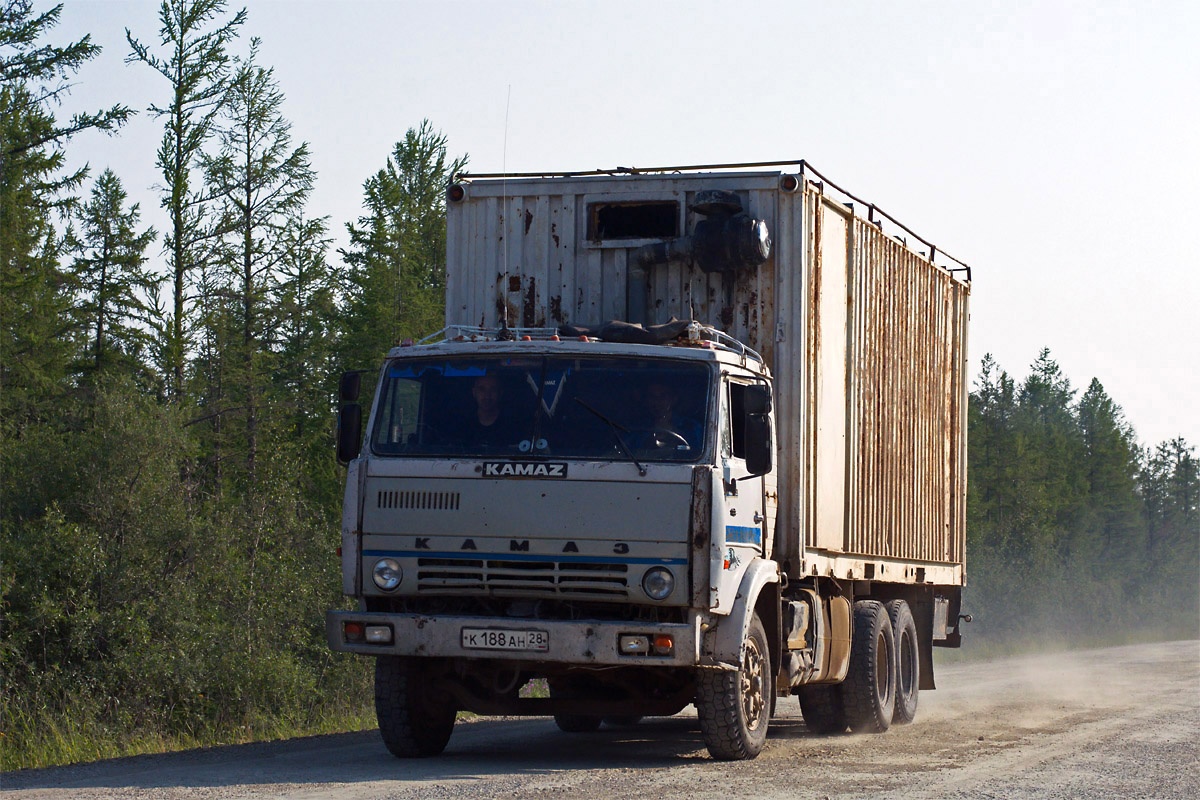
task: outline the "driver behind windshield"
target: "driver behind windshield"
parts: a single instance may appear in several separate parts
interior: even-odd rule
[[[498,377],[491,372],[474,379],[471,389],[471,395],[476,408],[461,425],[461,434],[465,442],[472,446],[479,445],[493,449],[514,443],[514,425],[504,412],[501,386]]]
[[[702,440],[702,430],[700,424],[676,412],[676,393],[670,385],[661,381],[655,381],[647,385],[645,392],[645,407],[649,421],[647,425],[651,429],[667,431],[681,436],[692,449],[698,447]]]

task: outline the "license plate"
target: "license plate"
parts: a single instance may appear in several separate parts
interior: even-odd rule
[[[537,630],[513,630],[470,628],[462,628],[461,633],[461,646],[465,649],[492,650],[511,650],[544,652],[548,650],[548,632]]]

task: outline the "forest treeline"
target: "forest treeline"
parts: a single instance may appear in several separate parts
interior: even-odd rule
[[[963,628],[967,639],[1025,648],[1053,644],[1107,644],[1117,641],[1200,636],[1200,473],[1193,447],[1180,437],[1147,449],[1140,448],[1133,428],[1097,378],[1080,394],[1045,349],[1020,384],[986,356],[969,398],[968,424],[967,579],[963,608],[975,621]]]
[[[347,247],[331,252],[331,221],[308,213],[315,176],[307,144],[292,130],[272,67],[262,64],[257,41],[239,41],[246,17],[218,0],[168,0],[157,19],[129,20],[129,69],[156,72],[161,93],[153,108],[137,110],[161,122],[161,145],[144,156],[158,168],[160,193],[144,199],[165,211],[166,230],[150,230],[118,174],[65,169],[73,138],[116,133],[135,111],[123,105],[64,118],[68,87],[98,50],[90,41],[54,42],[61,6],[39,11],[29,0],[0,0],[0,466],[3,614],[0,649],[3,683],[0,749],[3,768],[156,748],[159,741],[210,742],[372,723],[367,665],[328,653],[322,631],[324,610],[341,603],[338,556],[343,472],[332,457],[336,376],[341,367],[369,367],[401,336],[441,327],[445,244],[443,190],[465,159],[448,157],[446,139],[426,121],[407,131],[364,182],[362,215],[346,224]]]
[[[159,171],[165,230],[150,230],[117,174],[66,169],[70,141],[80,135],[115,135],[136,111],[121,104],[64,118],[69,86],[98,50],[89,40],[52,44],[60,7],[37,11],[30,0],[0,0],[0,590],[4,593],[0,629],[0,767],[7,769],[179,746],[372,725],[369,663],[328,653],[323,636],[323,611],[342,603],[337,555],[342,473],[333,460],[335,377],[343,368],[372,368],[401,337],[425,335],[441,327],[444,290],[445,185],[467,160],[449,156],[446,138],[426,121],[407,131],[363,185],[363,213],[345,224],[347,247],[332,251],[331,220],[307,213],[316,176],[306,144],[293,133],[273,69],[261,63],[258,42],[239,38],[247,16],[218,0],[165,0],[158,20],[129,20],[129,67],[158,73],[161,96],[147,113],[163,126],[160,148],[144,155]],[[1193,448],[1179,438],[1145,451],[1097,380],[1079,395],[1046,352],[1020,385],[987,359],[970,400],[968,605],[977,622],[966,633],[1019,644],[1057,636],[1084,643],[1129,635],[1197,635],[1200,562],[1199,478]]]

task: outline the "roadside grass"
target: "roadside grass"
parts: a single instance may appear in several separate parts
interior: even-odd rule
[[[203,722],[172,731],[159,724],[134,724],[127,720],[112,720],[100,703],[80,697],[50,703],[36,700],[22,702],[7,696],[0,703],[0,771],[47,767],[131,756],[172,752],[193,748],[278,740],[315,735],[373,729],[377,726],[373,704],[369,695],[347,705],[332,701],[305,714],[303,719],[262,714],[236,723]],[[524,697],[549,697],[548,687],[544,678],[526,682],[519,692]],[[470,712],[459,712],[459,720],[468,721],[479,718]]]
[[[349,706],[331,703],[299,719],[262,714],[234,723],[203,722],[172,731],[151,724],[127,725],[107,720],[97,704],[82,698],[52,707],[35,703],[22,703],[6,698],[0,713],[0,771],[47,767],[122,757],[170,752],[194,748],[277,740],[305,736],[368,729],[376,726],[373,706],[362,701]]]

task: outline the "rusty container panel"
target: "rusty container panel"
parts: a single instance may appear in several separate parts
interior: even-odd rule
[[[629,260],[639,247],[670,237],[606,237],[596,228],[596,209],[609,205],[669,204],[678,215],[672,236],[689,235],[700,217],[690,207],[698,190],[723,189],[737,193],[748,213],[764,220],[773,232],[778,201],[778,173],[705,173],[690,175],[659,175],[478,181],[467,185],[466,199],[448,206],[446,322],[452,324],[495,326],[506,320],[510,326],[540,327],[567,324],[595,324],[615,319],[654,324],[677,318],[694,318],[720,328],[768,356],[773,348],[775,260],[731,278],[706,273],[689,263],[671,262],[639,274]]]

